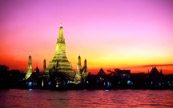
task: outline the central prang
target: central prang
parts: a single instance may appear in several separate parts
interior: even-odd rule
[[[57,39],[56,48],[55,54],[52,61],[49,64],[48,68],[46,72],[55,72],[59,73],[64,74],[65,77],[66,75],[66,79],[72,80],[73,78],[74,80],[75,74],[74,70],[73,70],[71,65],[67,58],[66,53],[66,49],[65,40],[63,36],[63,28],[64,27],[60,26],[59,31],[59,38]]]

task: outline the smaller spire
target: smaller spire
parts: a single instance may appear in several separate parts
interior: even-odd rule
[[[29,52],[29,56],[31,56],[31,52]]]
[[[63,39],[63,29],[62,24],[60,24],[59,33],[59,38],[62,39]]]
[[[60,27],[62,27],[62,23],[61,22]]]

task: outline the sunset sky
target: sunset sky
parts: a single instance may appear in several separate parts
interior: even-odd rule
[[[55,50],[60,24],[62,24],[64,29],[64,36],[66,43],[66,51],[68,59],[71,63],[74,69],[77,67],[77,58],[80,54],[82,61],[82,65],[84,59],[87,58],[88,64],[89,72],[96,73],[101,67],[106,70],[116,68],[127,69],[131,69],[131,73],[138,72],[148,72],[153,66],[157,66],[159,70],[162,69],[164,74],[173,73],[173,0],[84,0],[12,0],[0,0],[0,63],[8,66],[12,69],[20,69],[26,72],[27,68],[29,52],[31,52],[32,58],[33,70],[37,65],[42,71],[43,63],[43,59],[47,59],[47,66],[52,59],[55,53]]]

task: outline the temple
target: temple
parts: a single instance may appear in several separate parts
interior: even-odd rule
[[[32,66],[31,55],[29,56],[28,67],[27,72],[25,76],[26,81],[32,74]]]
[[[78,84],[84,82],[85,82],[86,78],[88,74],[87,69],[87,60],[85,59],[83,68],[82,69],[81,62],[81,58],[82,57],[78,56],[78,61],[77,70],[74,81],[77,85]]]
[[[78,58],[77,71],[75,77],[75,83],[80,83],[81,81],[82,74],[81,71],[81,59],[79,55]]]
[[[87,69],[87,60],[85,59],[83,67],[82,68],[81,62],[81,58],[82,57],[78,56],[78,61],[77,70],[76,74],[75,72],[72,67],[72,66],[68,60],[66,54],[66,47],[65,40],[63,34],[63,29],[62,24],[59,29],[59,36],[57,40],[55,52],[55,54],[52,60],[51,62],[50,60],[48,67],[46,67],[46,59],[43,60],[43,72],[40,72],[37,65],[36,69],[32,72],[31,56],[29,56],[28,69],[27,73],[26,74],[26,84],[30,86],[31,82],[36,85],[41,85],[42,87],[46,87],[52,85],[50,84],[54,84],[54,87],[58,87],[62,84],[79,84],[85,82],[88,74]]]
[[[75,75],[75,74],[74,70],[73,70],[71,65],[67,58],[66,53],[66,47],[65,40],[63,34],[63,29],[62,24],[59,29],[59,38],[57,39],[56,48],[55,54],[52,60],[49,64],[47,69],[46,72],[55,72],[60,73],[65,75],[67,79],[72,79],[70,80],[74,79]]]

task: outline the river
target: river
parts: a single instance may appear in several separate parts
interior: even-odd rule
[[[4,90],[0,90],[0,108],[173,108],[173,90],[73,90],[63,91],[49,90],[31,89],[27,90],[13,89],[6,89]]]

